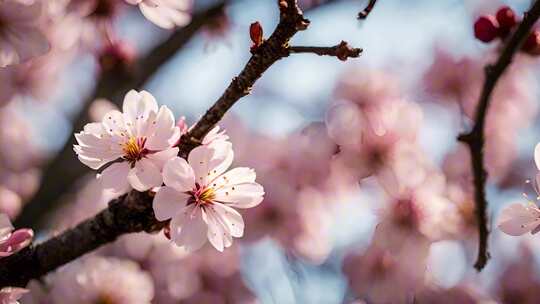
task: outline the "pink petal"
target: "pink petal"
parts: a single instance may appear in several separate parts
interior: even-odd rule
[[[186,12],[176,9],[172,6],[167,6],[167,3],[161,4],[161,3],[157,6],[147,5],[144,1],[138,5],[143,15],[149,20],[156,25],[165,29],[171,29],[176,26],[181,26],[187,24],[191,19],[190,15]]]
[[[194,204],[192,204],[183,208],[171,221],[170,225],[171,231],[171,238],[178,246],[182,247],[187,251],[194,251],[200,248],[205,244],[207,237],[207,232],[208,228],[206,223],[203,219],[203,213],[201,209]]]
[[[172,146],[179,140],[180,136],[180,130],[175,124],[173,113],[166,106],[162,106],[159,111],[154,121],[148,122],[153,126],[152,131],[152,135],[148,138],[147,145],[148,149],[155,151],[163,150],[168,148]]]
[[[256,174],[254,170],[250,168],[244,167],[238,167],[228,171],[224,174],[215,178],[212,182],[212,187],[216,190],[223,186],[228,185],[233,185],[245,183],[250,183],[255,182],[256,178]]]
[[[535,206],[527,206],[518,203],[514,203],[504,208],[501,215],[498,226],[500,230],[507,234],[514,236],[519,236],[531,231],[537,227],[540,223],[540,210]]]
[[[224,221],[224,219],[219,216],[215,210],[216,209],[207,208],[206,218],[205,218],[208,225],[208,230],[207,235],[208,239],[214,248],[218,251],[223,252],[224,248],[228,247],[232,245],[232,237],[228,225]]]
[[[209,211],[206,213],[213,213],[214,217],[219,218],[221,223],[223,223],[227,228],[227,229],[233,237],[242,237],[244,230],[244,222],[242,217],[240,213],[232,208],[220,203],[216,203],[211,206],[212,207],[205,209]]]
[[[186,205],[189,197],[187,194],[180,192],[171,187],[163,186],[159,190],[155,196],[153,202],[153,208],[155,215],[156,219],[160,221],[164,221],[171,218],[176,216],[179,211],[183,209]]]
[[[23,294],[27,293],[29,291],[28,289],[13,287],[5,287],[1,289],[0,290],[0,303],[3,304],[18,304],[17,300],[21,298]]]
[[[230,142],[220,141],[210,146],[200,146],[192,150],[188,157],[188,163],[193,169],[196,178],[196,182],[205,185],[219,175],[226,171],[231,164],[234,157],[234,154],[232,150],[232,145]]]
[[[126,95],[124,99],[123,110],[125,117],[126,123],[130,123],[134,134],[134,136],[138,136],[140,131],[142,131],[144,123],[149,117],[151,113],[157,113],[158,109],[157,103],[154,97],[149,93],[145,91],[138,92],[134,90],[130,90]]]
[[[135,167],[130,170],[128,176],[128,180],[131,186],[135,189],[139,191],[146,191],[154,187],[160,186],[163,182],[162,176],[160,170],[149,160],[144,158],[135,163]]]
[[[163,178],[164,182],[167,186],[172,187],[179,191],[183,192],[192,190],[195,186],[195,176],[193,170],[189,165],[185,159],[178,157],[169,160],[164,167],[163,172]]]
[[[118,194],[127,192],[129,189],[129,184],[127,179],[130,169],[129,163],[125,162],[121,162],[119,163],[115,163],[111,165],[103,171],[99,177],[99,179],[104,189],[110,189],[114,192]]]
[[[219,189],[215,192],[215,200],[226,204],[233,207],[240,208],[250,208],[255,206],[262,202],[264,195],[264,188],[260,184],[256,183],[243,183],[245,184],[230,185],[224,186]]]
[[[179,149],[176,147],[172,148],[170,148],[159,152],[150,154],[146,156],[146,158],[152,161],[156,167],[158,167],[162,172],[166,163],[170,160],[176,157],[178,154]]]

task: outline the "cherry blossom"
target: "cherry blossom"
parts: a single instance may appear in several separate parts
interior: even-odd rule
[[[157,219],[161,221],[170,219],[171,237],[176,244],[190,251],[196,250],[203,246],[207,239],[219,252],[232,245],[232,237],[242,237],[244,232],[244,222],[241,215],[231,207],[242,208],[251,208],[257,206],[263,199],[264,191],[262,186],[255,182],[256,175],[253,169],[242,167],[236,168],[225,172],[230,166],[233,160],[232,145],[226,141],[214,145],[197,147],[188,155],[188,161],[178,157],[173,158],[166,163],[163,174],[165,185],[157,193],[154,199],[153,207]]]
[[[21,63],[26,61],[34,57],[45,54],[49,49],[49,43],[45,35],[36,25],[37,22],[41,15],[42,11],[41,2],[36,2],[26,5],[14,0],[0,1],[0,68]]]
[[[32,229],[20,229],[13,231],[14,229],[7,215],[0,213],[0,258],[8,256],[13,254],[19,250],[29,245],[32,241],[34,235]]]
[[[191,20],[190,11],[193,0],[124,0],[128,3],[134,5],[138,5],[141,12],[146,18],[158,26],[167,29],[171,29],[177,26],[182,26],[186,24]]]
[[[502,210],[498,225],[499,229],[505,233],[514,236],[519,236],[531,231],[532,235],[539,231],[540,221],[540,210],[537,205],[530,202],[526,204],[514,203],[506,207]]]
[[[125,97],[123,107],[123,113],[115,110],[108,113],[101,123],[93,123],[87,124],[82,132],[75,134],[78,144],[73,147],[81,162],[93,169],[99,169],[108,165],[99,176],[104,188],[120,193],[125,192],[130,186],[139,191],[144,191],[162,184],[163,180],[161,172],[166,161],[178,154],[178,148],[173,146],[178,140],[180,136],[180,130],[175,125],[173,114],[165,105],[158,109],[156,101],[152,95],[145,91],[138,92],[131,90]]]
[[[5,287],[1,289],[0,290],[0,304],[19,304],[18,300],[26,293],[28,292],[28,290],[23,288],[11,287]]]
[[[80,303],[84,304],[101,303],[128,304],[146,304],[150,303],[154,296],[154,287],[151,278],[148,273],[142,271],[138,265],[132,261],[109,257],[91,256],[66,265],[55,273],[47,277],[50,289],[50,298],[52,303]]]

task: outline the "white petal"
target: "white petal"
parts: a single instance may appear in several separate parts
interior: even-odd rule
[[[500,230],[507,234],[514,236],[522,235],[536,228],[540,223],[540,210],[535,206],[527,206],[518,203],[514,203],[504,208],[501,214],[498,226]]]
[[[130,90],[126,95],[124,99],[123,110],[125,117],[126,123],[132,130],[133,135],[137,137],[145,135],[144,132],[148,124],[147,122],[150,118],[154,118],[158,110],[157,102],[153,96],[146,91],[138,92],[134,90]]]
[[[244,230],[244,222],[242,217],[240,213],[232,208],[220,203],[215,203],[209,208],[204,209],[209,211],[207,213],[214,212],[217,217],[221,218],[222,223],[226,225],[228,230],[232,236],[237,237],[242,237]]]
[[[220,175],[228,169],[232,162],[234,157],[234,154],[232,150],[232,144],[229,142],[221,141],[211,146],[200,146],[192,150],[188,157],[188,162],[193,169],[196,177],[196,182],[205,185],[216,177]]]
[[[175,126],[174,116],[170,109],[169,110],[166,106],[162,106],[159,111],[155,119],[155,120],[148,122],[152,127],[152,133],[148,139],[147,144],[148,149],[155,151],[163,150],[168,148],[172,146],[179,140],[180,136],[180,132],[179,128]]]
[[[104,189],[112,189],[113,192],[118,193],[125,193],[129,188],[129,184],[127,179],[130,168],[129,164],[126,162],[119,162],[111,165],[102,172],[99,177],[101,184]]]
[[[221,252],[228,246],[232,245],[232,238],[231,233],[227,224],[225,223],[223,218],[217,214],[217,212],[210,207],[205,209],[206,213],[206,221],[208,225],[208,231],[207,233],[208,239],[215,249]]]
[[[240,208],[250,208],[256,206],[263,201],[264,193],[264,188],[260,184],[256,183],[242,183],[244,184],[231,185],[227,185],[222,187],[215,191],[215,200],[226,204],[233,207]]]
[[[223,186],[228,185],[233,185],[245,183],[250,183],[255,182],[256,178],[256,174],[254,170],[250,168],[244,167],[238,167],[228,171],[224,174],[215,178],[212,182],[212,187],[216,190]]]
[[[175,157],[167,162],[164,167],[163,174],[163,178],[164,182],[167,186],[172,187],[179,191],[183,192],[192,190],[195,186],[195,176],[193,170],[189,165],[185,159],[179,157]]]
[[[171,237],[174,242],[188,251],[194,251],[200,248],[205,244],[207,237],[207,225],[203,218],[202,210],[194,204],[185,207],[172,219],[170,224],[171,232]]]
[[[153,187],[161,186],[162,182],[163,182],[161,172],[150,160],[143,158],[135,163],[135,166],[129,172],[128,176],[128,180],[131,186],[135,189],[139,191],[146,191]]]
[[[159,190],[155,196],[153,202],[153,209],[157,220],[162,221],[169,219],[173,217],[181,211],[186,205],[187,201],[189,197],[187,194],[177,191],[171,187],[163,186]]]
[[[164,165],[171,159],[175,158],[178,154],[179,149],[176,146],[175,148],[171,148],[155,153],[149,154],[145,157],[150,160],[154,163],[154,165],[160,169],[160,171],[163,171]]]
[[[171,29],[177,25],[180,26],[187,24],[191,19],[190,15],[187,13],[169,6],[160,4],[157,6],[147,5],[144,1],[138,5],[141,11],[144,16],[153,23],[162,28],[167,29]]]
[[[536,165],[536,169],[540,170],[540,143],[539,143],[535,145],[537,146],[535,147],[534,148],[534,162]]]

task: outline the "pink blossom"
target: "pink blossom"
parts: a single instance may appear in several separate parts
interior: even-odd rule
[[[73,147],[81,162],[93,169],[99,169],[105,165],[110,164],[99,176],[104,188],[113,190],[118,193],[125,192],[130,186],[140,191],[144,191],[162,184],[163,180],[161,172],[166,161],[178,154],[178,148],[173,146],[178,140],[180,136],[180,129],[175,126],[173,114],[166,106],[162,106],[159,110],[154,97],[146,91],[137,92],[132,90],[124,98],[123,113],[115,110],[108,113],[101,123],[93,123],[87,124],[82,132],[75,134],[78,144]]]
[[[34,235],[32,229],[20,229],[13,231],[14,229],[7,215],[5,214],[0,214],[0,258],[5,257],[11,255],[25,247],[29,245],[32,241]]]
[[[97,256],[90,256],[75,261],[61,268],[55,273],[46,277],[50,287],[50,297],[53,303],[78,303],[85,304],[104,303],[127,304],[149,304],[154,296],[154,288],[151,277],[145,272],[141,270],[137,264],[131,261],[114,258],[108,258]]]
[[[244,223],[241,215],[231,207],[244,208],[253,208],[263,200],[264,191],[262,186],[255,182],[256,175],[254,170],[244,167],[232,169],[226,172],[233,160],[232,145],[226,141],[215,145],[197,147],[188,155],[188,161],[178,157],[171,159],[166,163],[163,174],[165,185],[156,194],[153,205],[156,217],[160,221],[172,219],[170,226],[172,239],[177,245],[185,248],[190,251],[196,250],[203,246],[207,239],[219,252],[232,245],[232,237],[243,237]]]
[[[5,287],[1,289],[0,290],[0,304],[19,304],[18,300],[26,293],[28,292],[28,290],[23,288],[9,287]]]
[[[216,126],[210,130],[205,136],[202,141],[202,145],[209,145],[221,141],[225,141],[229,140],[229,136],[227,135],[225,130],[221,130],[220,126]],[[184,116],[181,116],[177,123],[177,127],[180,129],[181,135],[187,134],[191,129],[195,127],[196,124],[191,125],[193,126],[188,127],[186,120]],[[179,140],[178,144],[181,142]]]
[[[0,3],[0,19],[1,23],[0,40],[0,68],[21,63],[26,61],[34,57],[45,54],[49,49],[49,44],[44,34],[36,25],[36,23],[40,17],[42,12],[41,2],[37,2],[27,5],[22,4],[14,0],[5,0]]]
[[[167,29],[171,29],[177,26],[183,26],[190,22],[191,18],[190,12],[193,2],[192,0],[124,0],[128,3],[134,5],[138,5],[141,12],[148,20],[160,27]]]
[[[514,236],[519,236],[529,232],[533,234],[539,232],[538,228],[540,225],[540,209],[534,203],[523,204],[517,203],[513,203],[502,210],[498,225],[499,229],[505,233]]]

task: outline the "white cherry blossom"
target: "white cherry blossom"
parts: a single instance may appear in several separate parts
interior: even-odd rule
[[[93,169],[100,169],[107,166],[99,176],[104,188],[119,193],[126,192],[130,186],[139,191],[145,191],[161,185],[163,181],[161,172],[164,164],[178,154],[178,148],[174,147],[180,136],[180,131],[175,122],[172,112],[165,106],[158,107],[156,101],[152,95],[145,91],[138,92],[131,90],[125,97],[123,105],[123,112],[114,110],[105,115],[101,123],[93,123],[87,124],[82,132],[75,134],[78,144],[73,147],[81,162]]]
[[[187,24],[191,19],[190,10],[192,6],[192,0],[124,0],[128,3],[134,5],[138,5],[141,12],[145,17],[153,23],[162,28],[171,29],[177,26],[182,26]]]
[[[263,201],[264,191],[262,186],[255,182],[256,175],[253,169],[243,167],[235,168],[226,172],[233,160],[233,152],[230,142],[221,141],[209,146],[201,146],[194,149],[188,156],[188,161],[178,157],[168,161],[163,170],[165,186],[161,187],[154,199],[153,206],[156,218],[161,221],[171,219],[170,228],[171,239],[178,245],[189,251],[197,250],[205,244],[207,239],[219,251],[223,251],[227,247],[232,246],[232,237],[243,237],[244,223],[242,216],[232,207],[241,208],[249,208],[254,207]]]

